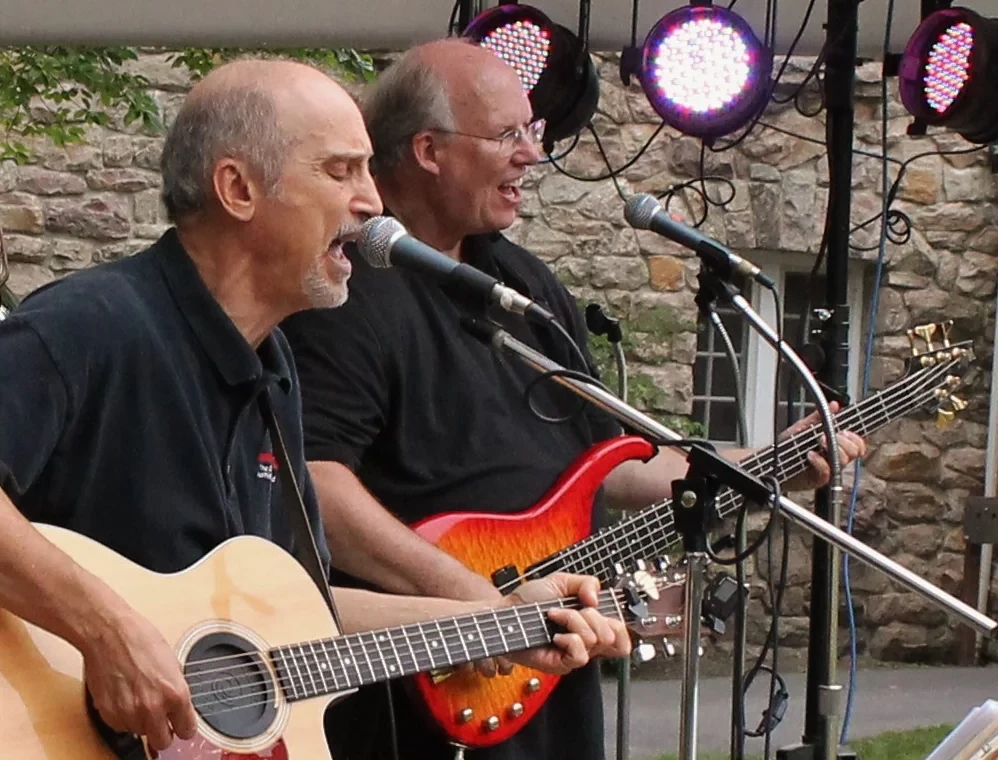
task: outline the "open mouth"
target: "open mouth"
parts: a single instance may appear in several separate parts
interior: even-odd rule
[[[339,272],[343,274],[348,274],[352,271],[352,266],[351,262],[344,252],[344,245],[349,242],[359,238],[360,230],[357,228],[342,232],[334,238],[327,247],[326,254]]]
[[[498,186],[499,193],[509,202],[513,204],[518,204],[521,199],[521,192],[522,176]]]

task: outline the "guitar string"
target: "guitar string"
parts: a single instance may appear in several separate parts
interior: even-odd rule
[[[954,362],[944,365],[939,365],[924,373],[919,373],[919,376],[913,376],[907,380],[912,380],[916,377],[922,376],[919,382],[922,383],[929,383],[934,375],[943,374],[949,371],[949,370]],[[898,395],[906,390],[902,386],[912,383],[907,383],[903,381],[894,385],[891,389],[887,389],[883,392],[874,397],[871,397],[866,401],[877,400],[883,401],[885,396]],[[809,437],[815,443],[821,435],[820,431],[816,431],[812,429],[807,429],[809,430],[803,431],[793,438],[802,437]],[[663,533],[667,544],[667,545],[672,542],[668,539],[671,539],[677,534],[668,532],[671,526],[664,526],[659,532]],[[862,415],[858,413],[856,407],[852,407],[848,410],[843,410],[842,417],[851,416],[846,414],[847,412],[852,411],[854,416],[862,418]],[[920,401],[915,402],[914,397],[910,397],[912,407],[923,403]],[[379,632],[375,631],[370,632],[364,632],[373,637]],[[245,655],[233,655],[232,658],[245,658]],[[891,411],[888,404],[884,403],[883,406],[885,406],[888,413]],[[733,494],[729,493],[724,496],[732,496]],[[205,673],[209,671],[200,671],[200,673]],[[578,557],[573,563],[578,562]],[[875,415],[870,415],[871,419]],[[205,662],[208,660],[202,660],[201,662]],[[225,658],[216,658],[220,660]],[[891,394],[887,392],[891,390]],[[337,639],[338,641],[342,639]]]
[[[895,392],[901,393],[904,389],[898,386],[903,386],[906,381],[902,381],[902,383],[898,383],[890,389],[886,389],[880,394],[867,400],[867,401],[878,400],[884,408],[882,414],[886,412],[888,418],[880,426],[874,421],[871,429],[881,426],[892,420],[889,419],[891,411],[890,406],[884,402],[884,398],[895,394]],[[454,637],[459,641],[466,654],[468,653],[467,645],[464,642],[461,634],[460,625],[461,621],[457,618],[443,621],[435,621],[440,629],[439,623],[444,622],[452,622],[457,630],[444,634],[445,646],[450,647],[453,642],[450,637]],[[796,435],[784,443],[785,446],[796,446],[803,441],[794,440],[800,438],[806,438],[810,439],[809,443],[815,443],[819,440],[821,433],[812,429],[808,429]],[[849,416],[850,411],[858,418],[860,422],[871,422],[874,415],[870,414],[871,420],[863,420],[863,416],[857,407],[852,407],[844,411],[840,414],[842,424],[849,424],[845,418]],[[316,678],[323,681],[325,689],[325,677],[323,671],[312,672],[309,666],[309,659],[305,657],[305,668],[308,675],[308,679],[314,684],[316,683]],[[926,372],[926,382],[932,375],[939,374],[944,374],[957,362],[952,362],[946,365],[940,365],[934,368],[935,371]],[[231,655],[226,657],[214,658],[210,658],[198,661],[193,661],[199,664],[212,660],[235,659],[245,660],[248,655],[244,654],[240,655]],[[313,655],[315,655],[313,644],[318,643],[322,646],[325,642],[306,642],[301,644],[290,645],[300,649],[304,655],[304,647],[307,646],[313,650]],[[290,683],[294,690],[294,677],[289,671],[289,679],[279,679],[279,685],[283,688],[287,688],[286,680]],[[379,656],[382,663],[382,670],[386,678],[389,676],[390,671],[386,666],[386,662],[384,657],[379,650]],[[349,637],[338,637],[335,641],[341,641],[347,645],[351,656],[355,657],[355,653],[352,652],[351,642],[342,640]],[[358,635],[358,638],[366,634],[371,637],[371,642],[377,643],[377,630]],[[346,680],[348,685],[343,688],[352,688],[349,684],[349,680],[346,669],[349,665],[342,665],[343,669],[342,674]],[[535,633],[541,630],[546,630],[547,626],[542,622],[537,628],[532,627],[531,633]],[[373,678],[377,676],[373,665],[369,658],[368,669]],[[190,675],[197,676],[201,676],[209,674],[214,671],[210,670],[208,671],[199,671]],[[413,665],[419,666],[418,659],[410,645],[410,651],[413,651]],[[785,465],[783,470],[790,471],[798,463],[792,462],[789,466]],[[432,651],[426,651],[431,667],[433,664]],[[495,634],[490,634],[488,638],[490,638],[489,644],[495,643],[496,639]],[[234,708],[228,708],[226,711],[234,709],[245,709],[251,705],[241,705]],[[304,676],[298,676],[303,688],[306,688]],[[499,614],[511,612],[513,610],[498,610],[494,612]],[[791,455],[792,460],[796,459],[800,455],[800,451]],[[402,665],[404,660],[396,654],[395,659]],[[251,698],[251,694],[240,695],[239,699]],[[407,626],[399,629],[403,635],[405,635]],[[361,638],[358,642],[362,647],[366,645]],[[236,667],[243,668],[246,666],[245,661]],[[654,505],[651,509],[657,508],[661,506],[666,506],[668,502],[664,505]],[[472,622],[472,619],[464,618],[464,622],[468,623]],[[505,637],[501,635],[501,630],[498,640],[504,640]],[[919,405],[922,402],[912,403],[912,407]],[[359,664],[355,658],[355,667],[358,668]],[[420,635],[425,634],[425,631],[419,630]],[[389,635],[392,629],[385,629]],[[931,394],[925,399],[927,400],[931,399]],[[327,654],[323,645],[323,654]],[[552,606],[547,609],[557,608],[557,606]],[[334,686],[336,686],[335,675],[334,677]],[[806,452],[804,452],[804,457],[806,460]],[[218,711],[209,714],[217,714]],[[541,607],[538,605],[538,612]],[[285,667],[287,670],[287,665],[285,662]],[[442,628],[439,632],[443,633]],[[192,692],[192,700],[194,696]],[[334,640],[327,640],[331,642]]]
[[[949,370],[949,365],[945,366],[940,365],[930,370],[926,370],[922,373],[919,373],[908,378],[904,381],[897,383],[873,397],[866,400],[868,402],[872,400],[885,395],[889,395],[888,392],[905,391],[905,388],[898,388],[909,381],[917,377],[928,382],[933,378],[924,378],[923,374],[927,373],[934,374],[944,373]],[[657,513],[671,506],[671,500],[667,500],[659,504],[653,505],[636,513],[627,523],[640,523],[642,518],[646,519],[653,516],[653,513]],[[811,445],[819,439],[821,433],[813,428],[810,428],[797,434],[784,444],[786,445],[793,441],[800,442],[795,439],[806,437],[810,439],[807,451],[812,450]],[[383,635],[394,630],[399,630],[404,627],[395,626],[390,628],[378,629],[362,633],[372,635]],[[635,534],[644,534],[647,532],[641,528],[635,531],[633,525],[628,525],[628,531],[622,531],[624,537],[629,537]],[[214,658],[206,658],[197,662],[205,662],[239,658],[245,655],[230,655]],[[920,405],[924,401],[914,399],[914,396],[909,396],[908,400],[910,408]],[[607,535],[598,534],[579,544],[591,543],[596,539],[608,538]],[[844,416],[851,412],[855,414],[856,407],[850,407],[839,414],[844,418],[840,421],[845,421]],[[727,500],[734,496],[731,491],[721,494],[721,498]],[[502,613],[508,614],[511,610],[507,608],[496,608]],[[882,424],[887,424],[893,420],[888,419]],[[671,516],[671,510],[669,510],[665,517]],[[664,526],[666,532],[672,526]],[[455,620],[458,618],[448,618],[447,620]],[[755,455],[747,459],[754,459]],[[657,518],[661,521],[661,515]],[[337,637],[338,640],[343,637]],[[787,467],[788,470],[792,468]]]
[[[664,544],[661,548],[667,548],[679,540],[679,535],[672,528],[672,523],[668,522],[652,532],[651,537],[654,543],[647,549],[650,556],[659,551],[659,535],[664,536]],[[725,517],[737,508],[737,496],[730,491],[723,495],[729,498],[722,498],[721,516]],[[592,551],[580,552],[576,558],[567,564],[566,569],[571,570],[580,564],[585,569],[584,560],[591,558]],[[611,572],[609,568],[604,567],[593,573],[599,577],[604,578]],[[670,509],[665,515],[659,518],[659,522],[663,523],[673,515]],[[616,543],[618,550],[621,548],[618,537]],[[882,426],[878,424],[873,424],[870,429]],[[727,506],[723,506],[726,502]]]
[[[601,594],[599,610],[605,615],[609,611],[620,617],[619,613],[620,607],[616,596],[626,596],[626,592],[614,589]],[[220,714],[267,704],[269,700],[265,700],[231,706],[218,710],[202,712],[199,708],[200,715],[205,718]],[[268,679],[265,688],[242,694],[231,701],[234,702],[263,696],[268,697],[276,694],[276,690],[271,688],[270,684],[274,683],[274,679]],[[543,632],[549,644],[551,635],[546,623],[535,624],[528,622],[524,629],[526,636],[524,643],[529,645],[529,637]],[[324,692],[319,692],[311,696],[318,696],[322,694],[332,694],[339,690],[354,688],[358,685],[363,685],[366,681],[358,669],[358,675],[361,679],[360,683],[351,684],[347,677],[347,685],[341,688],[336,684],[335,679],[333,684],[335,688],[330,690],[324,682],[323,686]],[[538,614],[557,608],[577,609],[580,607],[571,605],[566,606],[553,603],[539,603],[532,606],[537,609]],[[376,682],[388,679],[390,671],[382,666],[383,677],[378,675],[377,669],[370,665],[365,669],[370,675],[372,682]],[[277,678],[277,684],[287,693],[289,685],[293,693],[291,698],[295,698],[297,691],[293,678],[289,679]],[[306,660],[305,665],[313,685],[317,685],[316,678],[323,682],[324,680],[320,671],[313,672]],[[199,706],[197,697],[205,697],[205,692],[192,696],[192,703],[197,707],[203,707],[203,703]],[[504,637],[498,636],[491,639],[490,645],[500,641],[504,644],[503,648],[506,649]],[[604,608],[602,596],[610,599],[612,604]],[[303,689],[307,691],[307,685],[304,678],[299,678]],[[344,678],[347,676],[347,665],[342,665]],[[434,663],[430,654],[429,660],[432,669]],[[355,668],[359,665],[358,661],[354,658]],[[232,670],[236,668],[228,668],[219,671]],[[414,660],[414,665],[419,665],[418,660]],[[525,645],[524,649],[534,648]],[[455,665],[451,661],[448,666]],[[544,642],[538,642],[537,646]]]
[[[679,534],[672,530],[670,501],[656,507],[660,512],[663,506],[667,510],[655,519],[661,524],[649,534],[642,530],[640,525],[632,525],[629,531],[621,535],[614,536],[614,546],[618,554],[625,547],[620,542],[621,538],[640,534],[651,538],[653,542],[646,550],[650,557],[660,550],[659,535],[665,538],[661,549],[666,549],[679,540]],[[603,546],[596,544],[595,549],[590,546],[577,548],[574,553],[576,556],[566,563],[565,569],[569,571],[576,570],[587,571],[587,563],[595,554],[602,565],[604,558],[598,555],[603,551],[611,552],[606,543],[607,536],[599,536],[602,540]],[[722,506],[720,510],[721,517],[725,517],[737,508],[738,496],[729,490],[721,496]],[[592,573],[603,579],[612,574],[612,569],[604,566]],[[885,408],[880,414],[888,413],[883,425],[891,421],[890,410]],[[914,397],[910,409],[930,399],[932,394],[928,394],[926,399],[914,403]],[[883,424],[872,424],[869,429],[879,428]],[[639,523],[642,521],[634,518],[633,523]],[[865,422],[872,422],[873,415]],[[612,560],[612,556],[607,556],[606,560]]]
[[[525,615],[543,614],[553,609],[584,609],[574,597],[560,600],[521,604],[514,607],[489,609],[470,615],[427,621],[422,623],[370,631],[323,639],[299,642],[270,649],[268,653],[286,649],[291,657],[300,657],[290,650],[294,648],[301,649],[327,645],[334,646],[334,654],[340,654],[335,648],[337,643],[348,648],[353,644],[360,644],[367,648],[372,642],[376,645],[401,638],[412,640],[414,634],[423,637],[428,635],[425,626],[432,625],[440,629],[438,633],[431,633],[430,638],[436,639],[442,637],[447,645],[464,640],[465,633],[484,618],[489,621],[486,627],[517,623],[516,630],[520,630],[519,623]],[[252,652],[187,661],[187,666],[240,660],[232,665],[199,670],[188,675],[195,676],[229,672],[236,668],[242,668],[249,664],[247,660],[261,653],[261,649]],[[601,610],[606,601],[614,602],[614,597],[624,592],[617,589],[606,589],[598,593],[598,605]],[[488,641],[490,646],[503,639],[503,634]],[[543,625],[533,627],[532,633],[543,629]],[[444,631],[443,626],[450,624],[449,630]],[[348,651],[350,658],[355,654]]]
[[[947,374],[958,361],[929,368],[900,382],[852,407],[840,412],[837,418],[847,429],[851,429],[853,416],[860,423],[869,423],[868,431],[878,429],[900,417],[899,409],[912,409],[931,399],[936,390],[934,376]],[[648,521],[671,518],[671,499],[634,513],[633,517],[603,533],[599,533],[583,542],[568,553],[560,552],[547,561],[532,567],[530,571],[502,585],[501,590],[509,588],[540,570],[557,569],[563,562],[566,570],[581,568],[596,555],[601,562],[605,558],[597,556],[602,552],[610,554],[605,560],[611,560],[612,556],[608,541],[614,540],[613,549],[625,548],[619,541],[640,535],[647,536]],[[789,472],[795,467],[801,467],[806,461],[806,453],[813,449],[822,434],[819,425],[800,432],[783,443],[781,447],[805,445],[805,449],[791,452],[783,461],[783,472]],[[761,462],[765,467],[765,456],[770,450],[749,457],[743,465],[749,472]],[[920,401],[908,385],[933,386],[929,393],[922,392],[926,397]],[[733,492],[727,491],[720,496],[721,501],[737,502],[738,498]],[[657,532],[668,533],[672,524],[658,528]],[[727,516],[729,510],[721,509],[721,517]],[[876,418],[882,415],[886,418],[880,423]],[[877,404],[883,408],[876,411]],[[664,508],[667,514],[660,514]],[[903,396],[898,399],[892,396]]]

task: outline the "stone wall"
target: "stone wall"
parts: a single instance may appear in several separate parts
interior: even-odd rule
[[[914,222],[910,242],[888,246],[872,370],[874,390],[899,378],[909,346],[904,331],[921,322],[955,319],[955,335],[975,341],[978,375],[962,392],[970,406],[945,430],[917,417],[895,423],[871,439],[872,449],[862,476],[856,535],[949,591],[957,591],[962,573],[962,512],[967,496],[982,493],[998,244],[994,201],[998,190],[984,153],[928,157],[912,162],[895,204]],[[525,187],[522,217],[510,234],[547,261],[579,298],[604,303],[625,322],[633,401],[650,411],[672,418],[690,414],[696,337],[694,297],[698,263],[689,252],[657,236],[627,227],[614,183],[571,180],[548,165],[536,168]],[[12,288],[19,296],[65,273],[130,254],[160,235],[166,222],[158,197],[157,161],[162,139],[118,128],[90,131],[87,145],[62,149],[35,143],[37,162],[26,166],[0,165],[0,217],[12,263]],[[786,106],[769,110],[763,122],[798,136],[760,125],[737,149],[705,155],[706,173],[730,179],[735,191],[729,204],[710,208],[703,230],[750,258],[759,251],[814,255],[819,245],[828,190],[823,117],[807,118]],[[952,657],[955,628],[944,616],[864,567],[853,566],[861,649],[879,659],[938,660]],[[600,58],[601,100],[595,126],[612,165],[621,166],[654,134],[660,122],[637,86],[622,87],[613,55]],[[619,179],[623,190],[662,192],[699,174],[700,143],[666,129]],[[781,633],[787,647],[805,646],[808,614],[808,541],[795,530]],[[917,139],[904,135],[909,119],[897,101],[892,80],[888,150],[900,161],[919,153],[968,147],[959,138],[944,132]],[[879,151],[880,75],[874,65],[861,69],[857,91],[856,148]],[[857,155],[855,162],[853,220],[859,222],[880,210],[880,161]],[[170,118],[187,84],[162,56],[148,55],[136,64],[153,84],[155,97]],[[606,167],[588,134],[563,162],[568,171],[587,177],[602,176]],[[753,577],[754,612],[749,639],[759,645],[764,634],[764,552]],[[696,196],[681,192],[671,210],[699,210]],[[869,252],[852,264],[867,271],[867,294],[873,278]],[[875,242],[878,224],[855,235],[859,245]],[[787,82],[799,81],[810,62],[791,68]],[[710,184],[712,197],[723,190]]]

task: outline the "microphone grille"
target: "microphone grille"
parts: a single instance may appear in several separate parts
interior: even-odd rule
[[[624,216],[627,222],[632,226],[639,229],[648,229],[655,214],[662,208],[656,197],[646,193],[630,195],[625,204]]]
[[[391,266],[391,250],[393,245],[398,238],[406,233],[404,226],[395,218],[383,216],[378,216],[370,219],[363,224],[358,243],[358,250],[370,266],[377,268],[386,268]]]

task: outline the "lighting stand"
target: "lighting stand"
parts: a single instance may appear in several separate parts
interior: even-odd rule
[[[848,383],[848,272],[854,119],[854,85],[857,51],[857,19],[860,0],[829,0],[827,16],[825,96],[827,112],[827,136],[829,175],[825,312],[829,316],[824,325],[822,345],[825,361],[817,373],[818,379],[833,391],[845,396]],[[854,757],[851,753],[839,754],[837,729],[842,688],[835,683],[838,653],[839,555],[830,543],[819,539],[813,542],[805,719],[802,743],[777,750],[777,760],[833,760],[837,757]],[[822,488],[816,493],[815,514],[835,526],[841,525],[842,498]]]

